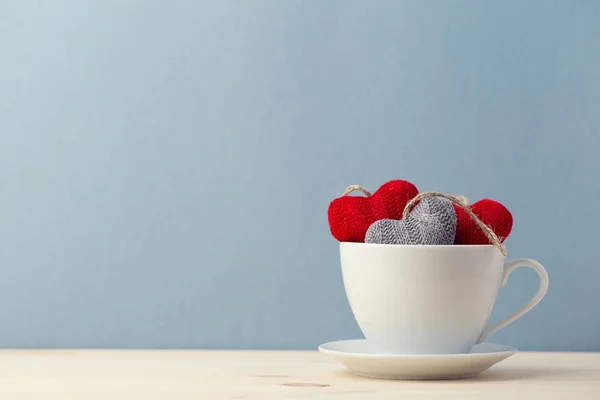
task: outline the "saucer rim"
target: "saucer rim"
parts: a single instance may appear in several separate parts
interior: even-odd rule
[[[478,344],[486,344],[501,347],[498,351],[479,353],[455,353],[433,354],[390,354],[368,353],[359,353],[329,349],[325,347],[332,344],[347,342],[362,342],[368,340],[363,338],[364,339],[351,339],[332,341],[324,343],[318,346],[318,351],[322,353],[334,356],[340,355],[345,357],[364,358],[387,358],[385,359],[394,358],[417,358],[421,359],[432,358],[462,358],[485,357],[492,355],[507,355],[507,357],[517,353],[518,349],[514,347],[502,344],[490,342],[483,342]]]

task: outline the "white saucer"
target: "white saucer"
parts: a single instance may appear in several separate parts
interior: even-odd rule
[[[488,343],[476,344],[469,354],[412,355],[376,354],[366,339],[359,339],[330,342],[320,345],[319,351],[332,356],[358,375],[372,378],[418,380],[457,379],[474,377],[492,366],[518,352],[515,348],[503,345]]]

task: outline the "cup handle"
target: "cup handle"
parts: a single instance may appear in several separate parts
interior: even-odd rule
[[[511,315],[500,321],[486,325],[476,343],[480,343],[493,333],[501,329],[521,317],[535,307],[542,299],[546,294],[549,284],[548,274],[542,265],[535,261],[530,259],[517,259],[505,263],[504,266],[503,275],[501,283],[501,287],[505,286],[509,276],[512,271],[520,267],[529,267],[533,269],[538,273],[540,280],[540,284],[539,289],[535,296],[524,306]]]

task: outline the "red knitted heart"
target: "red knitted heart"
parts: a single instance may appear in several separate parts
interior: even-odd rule
[[[410,182],[399,180],[393,180],[383,184],[371,197],[345,196],[339,197],[331,202],[328,209],[328,217],[331,234],[340,242],[364,242],[366,232],[372,223],[381,219],[401,219],[403,211],[408,201],[418,194],[417,188]]]
[[[487,199],[483,199],[469,206],[469,208],[481,221],[490,227],[502,242],[507,238],[511,231],[513,222],[513,218],[509,210],[502,204],[493,200]],[[457,226],[455,240],[455,244],[464,244],[479,245],[490,244],[490,241],[479,227],[475,223],[463,209],[456,205],[454,206],[457,216]]]

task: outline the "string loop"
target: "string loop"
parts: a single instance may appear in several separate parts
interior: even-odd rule
[[[372,195],[368,190],[359,185],[351,185],[346,188],[346,190],[341,195],[340,197],[346,196],[354,191],[359,191],[366,195],[366,197],[371,197]]]

